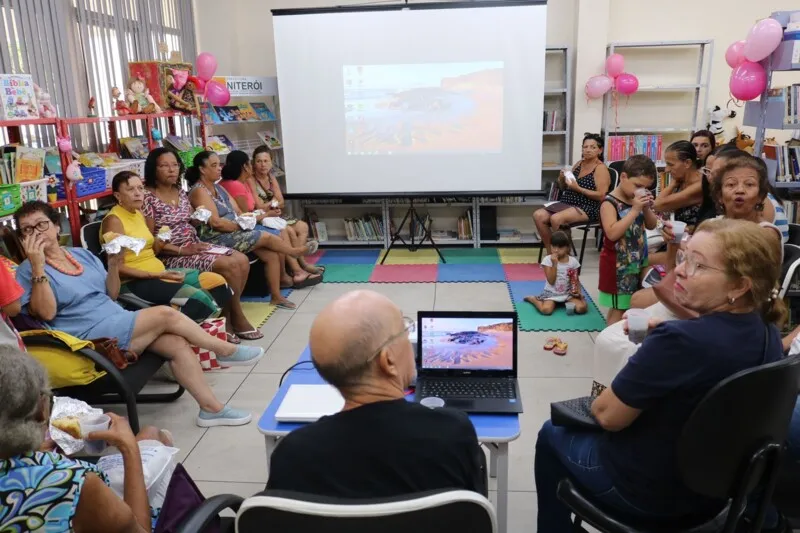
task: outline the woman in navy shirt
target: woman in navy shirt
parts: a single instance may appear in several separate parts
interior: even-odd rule
[[[556,488],[559,481],[569,476],[599,503],[630,516],[672,519],[704,512],[711,512],[725,504],[693,493],[681,481],[674,451],[683,426],[706,393],[722,380],[742,370],[779,360],[784,354],[778,329],[772,324],[782,322],[786,311],[776,292],[781,266],[778,238],[767,239],[763,229],[753,222],[722,219],[703,222],[694,234],[676,268],[675,300],[700,315],[696,318],[658,323],[651,318],[651,330],[642,345],[603,393],[592,404],[592,413],[606,432],[589,432],[553,426],[549,420],[541,429],[536,445],[535,470],[539,510],[538,533],[570,531],[569,510],[557,499]]]

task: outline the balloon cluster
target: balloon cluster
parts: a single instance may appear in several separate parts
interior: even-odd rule
[[[596,99],[601,97],[612,89],[617,93],[627,96],[634,94],[638,90],[639,84],[638,78],[634,75],[630,73],[624,72],[624,57],[620,54],[615,53],[611,55],[606,59],[605,66],[606,74],[591,77],[586,83],[585,88],[586,97],[590,99]]]
[[[213,54],[203,52],[198,55],[196,62],[197,77],[200,81],[200,85],[196,88],[202,92],[206,100],[211,104],[215,106],[223,106],[229,103],[231,96],[226,84],[217,81],[212,79],[216,71],[218,64],[216,59]]]
[[[751,100],[762,94],[767,85],[767,75],[764,67],[760,62],[769,57],[779,45],[783,37],[783,29],[780,23],[774,19],[769,18],[758,21],[750,30],[747,39],[734,42],[727,49],[725,55],[726,62],[733,70],[731,74],[729,85],[731,95],[738,100]]]

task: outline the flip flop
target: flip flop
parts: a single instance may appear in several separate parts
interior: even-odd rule
[[[237,332],[236,334],[239,338],[244,340],[251,341],[258,340],[264,337],[264,334],[254,328],[253,330],[241,332]]]
[[[559,340],[554,349],[553,348],[553,353],[556,355],[561,356],[565,356],[567,353],[568,345],[566,342]]]
[[[294,289],[299,289],[316,285],[322,282],[322,274],[314,276],[310,275],[300,282],[296,283],[291,287]]]
[[[554,349],[559,342],[561,342],[559,338],[557,337],[551,337],[546,340],[545,346],[544,344],[543,349],[545,350],[550,351]]]
[[[273,305],[280,309],[291,310],[296,310],[297,308],[296,304],[294,304],[290,302],[281,302]]]
[[[320,275],[324,273],[326,268],[322,265],[306,265],[309,267],[315,268],[317,272],[308,272],[310,271],[304,268],[304,271],[307,272],[312,275]]]
[[[237,345],[241,343],[241,342],[237,334],[227,333],[226,334],[226,339],[229,343]]]

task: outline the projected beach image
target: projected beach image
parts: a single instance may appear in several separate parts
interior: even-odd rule
[[[455,319],[433,318],[422,320],[422,368],[480,369],[500,370],[513,368],[513,321],[498,319]]]
[[[497,153],[502,151],[503,131],[503,61],[486,62],[409,64],[344,66],[343,71],[347,153],[355,155],[422,153]]]

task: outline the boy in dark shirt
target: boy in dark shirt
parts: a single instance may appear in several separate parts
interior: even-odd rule
[[[464,413],[445,409],[431,409],[406,401],[404,392],[415,376],[414,354],[406,332],[414,324],[387,298],[372,291],[353,291],[336,300],[321,312],[312,326],[310,340],[312,359],[321,376],[340,391],[345,400],[343,411],[290,433],[279,443],[271,458],[267,490],[287,490],[340,498],[363,498],[388,497],[438,489],[467,489],[487,495],[485,459],[472,424]]]

